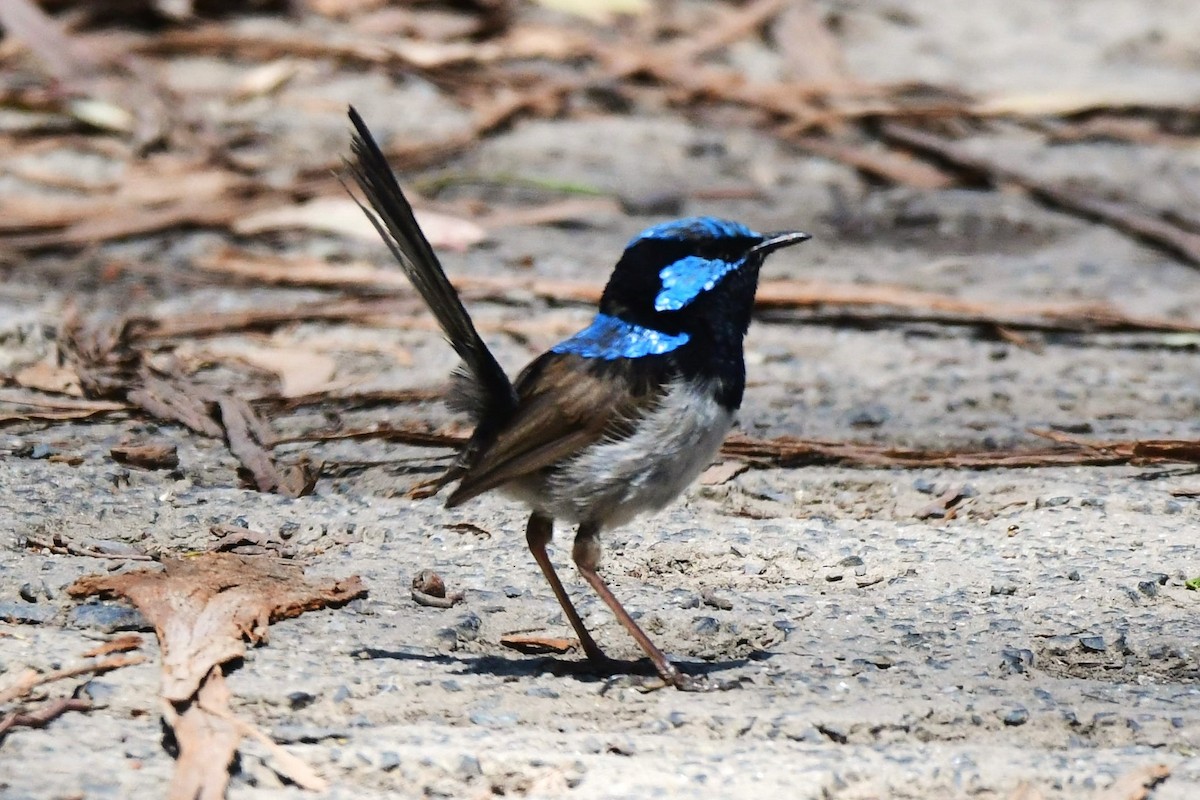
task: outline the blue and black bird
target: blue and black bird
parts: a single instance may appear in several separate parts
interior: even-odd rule
[[[799,231],[760,234],[736,222],[709,217],[690,217],[650,227],[629,242],[604,289],[596,316],[588,326],[532,361],[512,382],[479,335],[416,220],[395,177],[361,117],[351,107],[350,117],[356,130],[348,167],[374,211],[363,209],[431,311],[463,363],[456,374],[453,406],[470,414],[477,426],[446,477],[459,482],[445,505],[456,506],[494,488],[525,503],[532,511],[526,530],[527,544],[591,661],[611,664],[584,626],[546,553],[556,520],[577,525],[572,557],[580,572],[650,658],[663,681],[682,689],[703,687],[674,666],[631,617],[598,574],[601,532],[668,505],[711,461],[732,424],[745,390],[743,340],[748,328],[761,265],[768,254],[811,238]]]

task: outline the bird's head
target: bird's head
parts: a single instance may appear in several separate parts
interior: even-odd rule
[[[808,234],[796,231],[760,234],[739,223],[712,217],[689,217],[649,227],[629,242],[602,295],[599,311],[639,325],[666,332],[693,331],[699,326],[732,326],[739,335],[745,333],[763,259],[773,251],[810,239]]]

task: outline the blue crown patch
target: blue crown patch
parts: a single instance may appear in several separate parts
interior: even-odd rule
[[[680,219],[659,224],[646,229],[629,242],[629,247],[642,240],[653,239],[676,239],[681,240],[707,238],[713,239],[724,238],[762,238],[759,234],[740,223],[708,216],[699,216]]]

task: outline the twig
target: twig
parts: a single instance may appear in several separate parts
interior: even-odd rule
[[[49,538],[44,538],[36,534],[25,534],[24,539],[27,547],[34,547],[44,549],[56,554],[115,560],[146,561],[157,561],[156,556],[142,553],[125,553],[121,554],[107,553],[79,545],[72,542],[59,534],[54,534]]]
[[[15,727],[42,727],[68,711],[87,711],[93,707],[91,701],[85,699],[68,697],[51,701],[30,712],[14,712],[0,720],[0,741],[4,738],[8,731]]]
[[[25,696],[37,686],[72,677],[85,674],[97,675],[123,667],[142,663],[147,659],[143,654],[122,655],[111,658],[73,666],[46,673],[39,673],[31,669],[23,671],[14,683],[4,690],[0,690],[0,705]]]
[[[1020,187],[1041,202],[1086,219],[1100,222],[1173,254],[1194,266],[1200,266],[1200,235],[1183,229],[1166,220],[1162,215],[1130,201],[1105,199],[1057,186],[975,154],[956,142],[900,123],[887,122],[880,129],[885,138],[931,156],[958,169],[984,178],[996,185],[1008,184]]]

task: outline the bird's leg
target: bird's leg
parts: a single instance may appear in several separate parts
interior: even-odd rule
[[[526,535],[528,546],[567,618],[574,630],[588,659],[598,663],[607,663],[608,659],[587,630],[572,603],[555,571],[546,549],[553,535],[553,519],[534,512],[529,519]]]
[[[573,549],[573,558],[580,572],[648,656],[663,681],[678,688],[685,688],[690,681],[665,655],[652,641],[625,609],[596,571],[602,555],[596,526],[585,523],[578,528]]]

